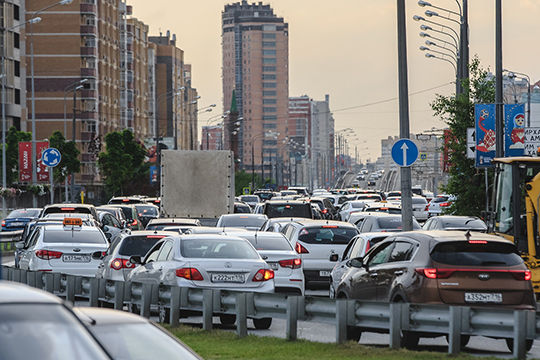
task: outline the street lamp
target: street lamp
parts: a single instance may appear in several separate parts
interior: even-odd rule
[[[5,94],[6,90],[5,85],[6,81],[5,64],[6,52],[5,45],[6,47],[5,35],[7,31],[11,31],[26,24],[31,23],[29,24],[37,23],[41,21],[41,17],[35,17],[35,18],[20,24],[7,29],[3,29],[2,36],[2,70],[1,74],[2,80],[2,187],[4,190],[7,186],[6,159],[6,145],[5,141],[6,135],[6,128],[5,105],[6,101]],[[7,214],[6,203],[5,198],[6,197],[2,196],[3,218],[5,218]]]
[[[223,113],[224,114],[214,116],[209,118],[206,122],[206,132],[207,130],[206,137],[207,149],[205,150],[209,150],[209,127],[210,123],[216,121],[220,121],[226,117],[230,112],[231,111],[227,111]]]
[[[503,68],[503,72],[508,72],[508,77],[511,78],[516,78],[515,74],[521,75],[525,77],[527,81],[527,127],[530,127],[530,116],[531,96],[531,86],[530,77],[526,74],[508,70]]]
[[[67,90],[72,87],[78,85],[85,83],[89,81],[90,80],[86,78],[71,84],[66,87],[65,86],[64,93],[64,136],[67,140],[67,123],[66,106],[67,94]]]
[[[33,185],[37,185],[37,168],[36,149],[36,145],[35,110],[35,92],[34,69],[34,64],[33,41],[33,22],[32,20],[36,19],[38,14],[42,12],[58,5],[64,5],[69,4],[73,2],[73,0],[62,0],[39,10],[35,12],[29,22],[31,25],[31,83],[32,109],[32,181]],[[37,198],[34,193],[33,200],[33,206],[37,208]]]
[[[73,90],[73,110],[72,131],[72,140],[75,144],[76,140],[76,92],[84,87],[84,85],[78,85],[80,86],[76,86]],[[75,203],[75,174],[73,171],[71,174],[71,201]]]
[[[175,111],[173,112],[174,124],[173,128],[174,134],[174,150],[177,150],[178,148],[177,137],[178,137],[177,128],[177,123],[178,121],[176,113],[177,113],[177,108],[175,105]],[[177,96],[176,95],[181,94],[185,87],[181,87],[177,89],[175,94],[174,93],[173,98]],[[176,101],[174,101],[174,102],[176,106]]]

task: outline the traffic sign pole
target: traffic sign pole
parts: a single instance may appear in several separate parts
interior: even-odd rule
[[[54,202],[54,191],[53,168],[61,163],[61,153],[57,149],[53,148],[48,148],[44,150],[43,149],[41,159],[43,164],[49,167],[50,187],[50,194],[51,204],[55,203]]]

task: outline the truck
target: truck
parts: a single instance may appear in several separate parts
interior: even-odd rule
[[[204,219],[216,221],[223,214],[233,213],[235,193],[233,153],[229,151],[202,151],[180,150],[162,150],[161,155],[161,186],[160,190],[161,200],[160,212],[162,217],[195,218],[200,219],[205,226]]]
[[[490,211],[484,213],[488,228],[488,232],[494,233],[514,242],[520,255],[531,272],[531,280],[537,299],[540,299],[540,218],[539,214],[540,208],[540,157],[524,157],[517,157],[495,158],[492,162],[495,166],[494,186]]]

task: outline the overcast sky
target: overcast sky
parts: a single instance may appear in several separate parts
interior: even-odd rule
[[[350,141],[357,144],[362,162],[368,157],[374,160],[380,155],[380,139],[399,134],[397,60],[397,0],[275,0],[262,3],[271,5],[275,13],[289,23],[289,59],[290,96],[298,96],[306,94],[316,100],[324,100],[324,95],[329,94],[337,130],[349,127],[354,129],[358,139]],[[220,114],[222,93],[221,72],[221,13],[225,5],[232,2],[220,0],[127,0],[133,7],[133,16],[150,25],[150,36],[169,30],[177,36],[177,46],[185,51],[185,60],[193,66],[192,83],[201,96],[199,108],[215,103],[217,107],[213,112],[200,115],[199,124],[204,124],[211,115]],[[426,58],[419,48],[425,40],[419,37],[421,23],[412,20],[414,14],[423,16],[428,7],[419,7],[416,0],[406,0],[410,125],[411,131],[417,133],[433,128],[443,128],[445,123],[434,117],[429,105],[437,93],[449,95],[455,91],[453,67],[447,62]],[[540,0],[503,0],[503,68],[529,74],[533,83],[539,79],[540,69],[536,64],[540,59],[540,47],[537,42],[540,34]],[[495,0],[469,0],[470,57],[477,54],[483,67],[495,71]],[[456,0],[429,0],[434,5],[457,12]],[[430,18],[437,22],[449,25],[453,23],[441,18]],[[449,15],[441,10],[430,8],[444,16]]]

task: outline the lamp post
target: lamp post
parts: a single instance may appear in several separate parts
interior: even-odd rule
[[[6,101],[5,94],[6,89],[5,85],[6,81],[5,65],[6,51],[5,47],[6,43],[5,39],[5,35],[7,31],[11,31],[28,23],[37,23],[41,21],[41,17],[35,17],[35,18],[15,26],[7,29],[3,29],[2,36],[2,70],[1,74],[2,80],[2,187],[4,190],[7,186],[6,151],[6,145],[5,141],[6,135],[6,128],[5,105]],[[5,198],[6,197],[2,196],[2,200],[3,218],[5,218],[7,214],[6,203]]]
[[[58,5],[64,5],[69,4],[73,2],[73,0],[62,0],[39,10],[34,13],[29,21],[31,25],[31,41],[30,45],[31,53],[31,85],[32,107],[32,181],[33,185],[37,185],[37,169],[36,148],[36,144],[35,107],[35,92],[34,69],[34,64],[33,41],[33,22],[32,20],[36,19],[38,14],[42,12]],[[34,193],[33,200],[33,206],[37,208],[37,198]],[[72,185],[74,180],[72,179]]]
[[[173,126],[174,132],[174,150],[177,150],[178,148],[178,136],[177,125],[178,121],[177,116],[177,111],[174,111],[173,115],[174,119],[174,128]],[[186,87],[182,87],[176,90],[178,91],[172,96],[175,97],[176,97],[177,94],[181,94],[181,93],[185,88]],[[175,103],[176,105],[176,100]]]
[[[231,111],[226,111],[221,115],[217,115],[209,118],[206,122],[206,137],[207,149],[205,150],[209,150],[209,128],[208,128],[211,122],[223,120],[230,112]]]
[[[508,72],[508,77],[511,78],[516,78],[516,74],[523,76],[524,76],[527,81],[527,127],[530,127],[530,116],[531,96],[531,84],[530,77],[526,74],[508,70],[503,68],[503,72]]]
[[[64,90],[64,136],[67,140],[67,117],[66,110],[67,92],[69,88],[88,82],[89,80],[85,78],[81,80],[67,86]]]
[[[76,110],[77,112],[76,105],[76,94],[77,90],[81,89],[85,86],[82,85],[78,85],[80,86],[76,86],[73,90],[73,109],[72,130],[72,140],[75,144],[76,140]],[[71,200],[74,204],[75,200],[75,174],[73,171],[71,174]]]

